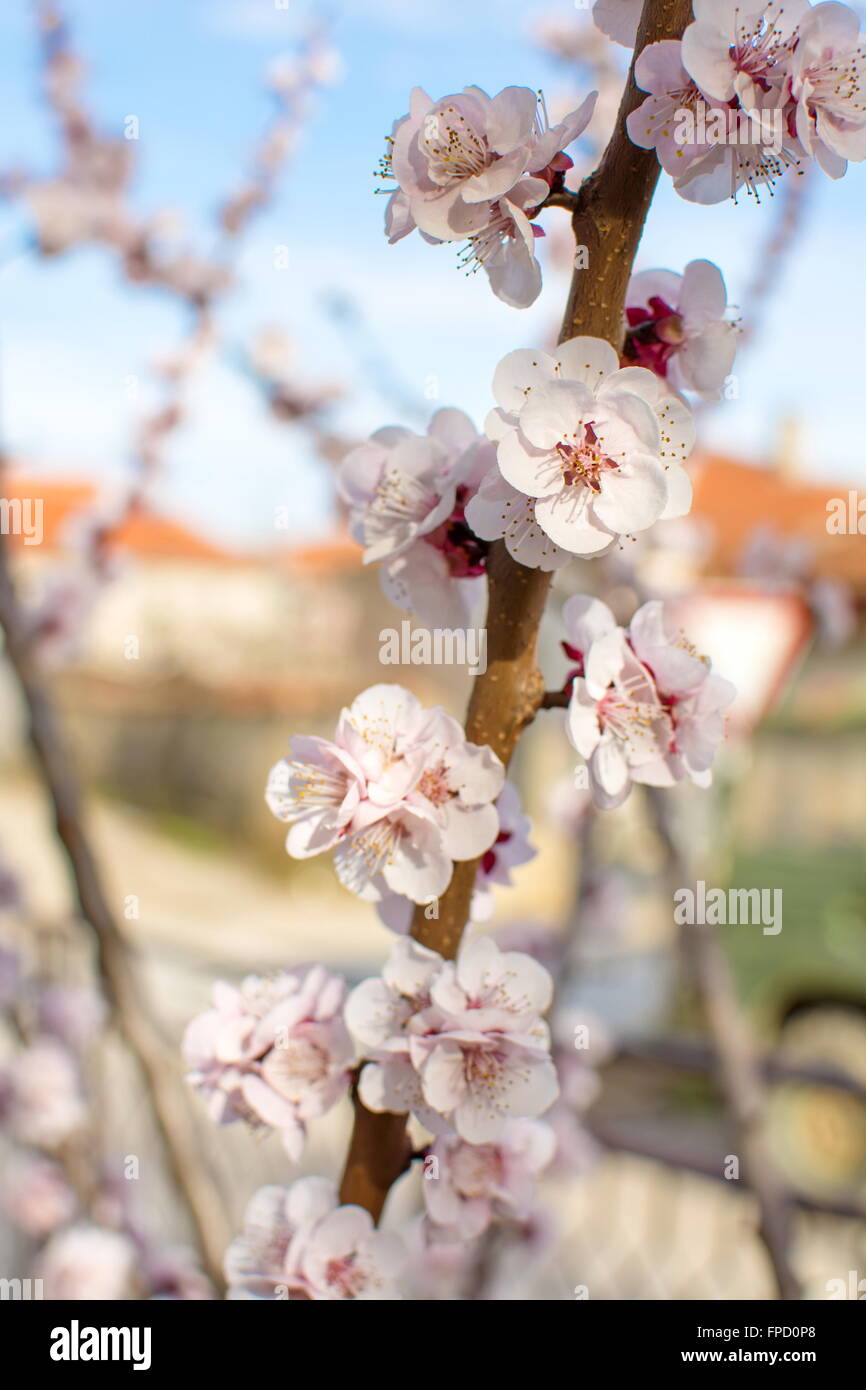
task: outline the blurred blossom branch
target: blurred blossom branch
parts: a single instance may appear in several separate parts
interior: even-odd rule
[[[684,950],[715,1048],[721,1085],[742,1151],[745,1178],[755,1196],[760,1215],[760,1233],[771,1261],[780,1297],[785,1300],[797,1300],[802,1292],[790,1258],[791,1227],[789,1197],[778,1177],[768,1150],[765,1129],[765,1092],[749,1032],[738,1005],[734,981],[716,928],[708,924],[696,929],[684,928]],[[647,793],[656,829],[663,847],[668,874],[674,886],[689,882],[692,876],[673,832],[663,794],[650,786]]]
[[[109,904],[86,828],[80,794],[71,761],[50,702],[34,664],[8,564],[6,539],[0,536],[0,623],[5,641],[5,654],[17,682],[27,713],[30,746],[52,806],[57,835],[67,857],[81,918],[93,935],[101,981],[118,1029],[139,1067],[176,1186],[189,1214],[206,1270],[218,1287],[221,1282],[221,1257],[227,1238],[226,1216],[219,1191],[201,1160],[191,1120],[173,1072],[173,1056],[158,1034],[137,985],[133,960]]]

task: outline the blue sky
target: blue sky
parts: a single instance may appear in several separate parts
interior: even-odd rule
[[[542,297],[529,311],[513,311],[492,298],[482,275],[467,280],[457,269],[454,247],[430,248],[415,237],[389,248],[382,234],[383,199],[373,196],[373,174],[386,134],[416,83],[439,95],[472,82],[494,91],[511,83],[543,88],[551,99],[570,84],[569,73],[544,55],[532,38],[533,15],[554,13],[588,25],[587,14],[564,0],[534,6],[506,0],[332,0],[333,39],[343,64],[342,79],[319,96],[304,141],[272,207],[254,224],[241,258],[238,285],[221,310],[229,356],[204,372],[192,395],[190,420],[173,441],[159,491],[161,504],[232,546],[273,541],[274,509],[290,503],[299,538],[328,529],[329,479],[299,432],[270,423],[251,384],[231,365],[231,347],[265,324],[281,327],[298,342],[301,375],[342,379],[351,390],[334,422],[356,434],[404,418],[401,400],[460,405],[483,421],[493,366],[507,350],[544,341],[561,314],[565,286],[559,274],[548,274]],[[261,78],[267,63],[289,50],[311,13],[307,3],[266,0],[71,0],[67,8],[79,49],[90,62],[90,103],[103,125],[120,130],[125,115],[137,115],[141,133],[134,201],[138,210],[180,209],[196,246],[211,244],[213,208],[234,185],[270,109]],[[0,208],[0,387],[5,441],[15,454],[46,470],[120,477],[129,466],[130,427],[150,397],[148,362],[180,341],[184,312],[161,293],[128,288],[104,253],[84,249],[47,264],[26,251],[27,222],[20,209]],[[852,166],[842,183],[814,179],[802,234],[767,309],[759,339],[737,362],[740,395],[701,417],[701,442],[757,459],[772,451],[786,415],[801,420],[803,468],[814,478],[866,483],[862,417],[866,307],[866,166]],[[733,303],[741,304],[772,227],[773,206],[692,207],[675,196],[663,177],[637,264],[676,268],[701,255],[721,265]],[[0,10],[0,77],[7,107],[0,129],[0,169],[25,166],[50,174],[56,152],[51,122],[38,99],[36,48],[28,0],[5,0]],[[334,297],[349,297],[364,320],[363,347],[328,311]],[[364,359],[382,360],[400,391],[389,393],[385,373],[373,380]],[[274,246],[289,246],[289,269],[274,268]]]

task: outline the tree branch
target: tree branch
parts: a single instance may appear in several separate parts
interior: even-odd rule
[[[175,1184],[189,1212],[204,1267],[218,1290],[223,1286],[222,1257],[229,1238],[224,1204],[212,1177],[199,1158],[197,1138],[173,1073],[174,1061],[153,1024],[139,992],[129,951],[109,906],[85,828],[79,791],[53,710],[32,661],[9,566],[6,539],[0,535],[0,625],[5,637],[5,653],[20,688],[27,714],[29,742],[53,808],[56,830],[67,857],[81,917],[93,934],[103,988],[119,1032],[137,1062]]]
[[[732,975],[716,929],[709,924],[694,928],[684,928],[684,947],[697,992],[703,1007],[715,1048],[721,1085],[742,1152],[744,1174],[756,1198],[760,1215],[759,1232],[769,1255],[781,1299],[791,1301],[801,1298],[800,1285],[790,1263],[790,1210],[787,1192],[777,1176],[769,1151],[765,1131],[765,1098],[759,1067],[748,1030],[741,1016]],[[673,835],[663,794],[657,788],[647,787],[647,795],[664,849],[671,883],[677,887],[689,882],[692,876]]]
[[[691,0],[646,0],[631,66],[613,135],[598,170],[586,181],[578,195],[572,222],[577,243],[589,247],[588,268],[574,270],[560,341],[579,335],[597,336],[621,348],[625,294],[639,240],[659,176],[657,154],[634,147],[628,136],[625,119],[645,97],[634,82],[634,59],[648,43],[679,37],[692,17]],[[537,634],[552,579],[551,574],[522,566],[510,557],[502,541],[492,545],[488,565],[487,670],[474,681],[465,728],[468,741],[491,746],[507,767],[518,738],[542,704],[544,685],[536,664]],[[468,914],[478,861],[456,863],[450,885],[438,904],[439,917],[429,919],[423,906],[416,909],[411,932],[416,940],[450,959],[456,955]],[[357,1101],[351,1154],[371,1157],[385,1153],[392,1131],[394,1116],[371,1114]],[[369,1171],[356,1165],[344,1173],[340,1199],[364,1205],[372,1184],[378,1195],[380,1183],[372,1183]],[[403,1171],[394,1164],[392,1182]]]

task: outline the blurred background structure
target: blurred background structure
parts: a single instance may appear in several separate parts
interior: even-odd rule
[[[263,800],[264,779],[294,731],[329,733],[340,708],[377,679],[395,680],[461,716],[472,677],[456,667],[381,665],[380,634],[402,622],[348,536],[333,488],[333,467],[352,444],[386,420],[418,427],[438,405],[455,404],[484,420],[492,366],[505,351],[555,334],[571,257],[565,215],[549,211],[544,293],[533,309],[516,314],[458,272],[447,247],[385,246],[370,171],[411,87],[544,85],[551,106],[599,85],[599,112],[581,152],[584,172],[605,143],[623,64],[575,6],[498,4],[335,2],[326,25],[311,5],[225,0],[119,11],[104,0],[52,5],[13,0],[0,17],[10,120],[0,138],[4,259],[0,265],[0,384],[5,512],[41,500],[41,541],[2,527],[29,655],[74,758],[108,905],[126,941],[199,1157],[232,1233],[254,1188],[291,1170],[277,1140],[212,1126],[182,1080],[179,1038],[214,982],[319,959],[354,982],[379,969],[389,942],[372,909],[342,890],[326,862],[289,860]],[[782,930],[732,924],[719,931],[765,1080],[768,1142],[791,1215],[791,1261],[805,1297],[866,1295],[866,1037],[866,504],[858,352],[866,289],[859,266],[866,187],[856,168],[837,189],[783,186],[772,207],[694,208],[660,186],[638,268],[714,258],[743,309],[743,345],[725,399],[701,412],[693,513],[609,561],[575,562],[558,575],[540,652],[550,689],[566,677],[557,607],[570,592],[599,592],[620,616],[650,594],[672,600],[690,637],[740,689],[712,794],[677,787],[662,825],[648,796],[596,817],[575,788],[561,710],[542,714],[521,745],[514,768],[538,853],[498,895],[493,926],[557,961],[565,1051],[574,1019],[589,1019],[593,1044],[556,1117],[562,1152],[542,1192],[549,1215],[533,1231],[501,1234],[476,1269],[426,1261],[418,1297],[768,1298],[775,1288],[747,1185],[723,1161],[738,1151],[712,1039],[689,985],[690,928],[675,925],[671,888],[694,882],[782,892]],[[89,994],[97,976],[29,745],[19,683],[5,662],[0,681],[0,1003],[7,1012],[0,1076],[5,1221],[0,1273],[45,1268],[44,1247],[83,1215],[147,1253],[136,1283],[118,1252],[54,1255],[54,1288],[83,1288],[90,1261],[107,1272],[93,1296],[208,1296],[196,1259],[173,1249],[186,1219],[141,1078]],[[19,1054],[49,1037],[62,1049],[39,1073],[87,1077],[89,1120],[13,1132]],[[338,1171],[348,1132],[348,1102],[316,1125],[301,1171]],[[416,1177],[394,1192],[393,1218],[417,1208]],[[847,534],[827,525],[834,498],[845,500]]]

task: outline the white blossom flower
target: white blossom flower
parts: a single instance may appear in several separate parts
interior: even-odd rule
[[[219,1124],[243,1118],[253,1124],[276,1128],[291,1159],[301,1158],[307,1121],[325,1113],[347,1092],[353,1048],[341,1014],[346,991],[344,981],[318,965],[281,973],[271,978],[247,977],[238,989],[219,981],[213,988],[214,1007],[192,1020],[185,1033],[183,1051],[191,1068],[187,1080],[207,1098],[210,1115]]]
[[[366,1107],[374,1111],[411,1112],[436,1135],[454,1130],[470,1143],[485,1143],[500,1138],[508,1118],[539,1115],[551,1105],[559,1090],[549,1050],[549,1032],[541,1016],[551,1002],[552,982],[547,971],[529,956],[502,952],[490,937],[479,937],[463,943],[457,962],[445,961],[405,940],[397,941],[383,979],[363,982],[350,996],[345,1017],[361,1051],[370,1058],[360,1076],[359,1093]]]
[[[520,1221],[529,1217],[535,1196],[537,1175],[553,1160],[556,1142],[553,1130],[543,1120],[515,1119],[507,1122],[498,1141],[483,1144],[471,1143],[457,1135],[441,1136],[434,1141],[425,1158],[422,1189],[433,1240],[465,1241],[480,1235],[497,1217]]]
[[[420,903],[441,895],[451,878],[453,860],[475,859],[491,846],[499,830],[494,804],[505,778],[501,762],[490,749],[466,742],[461,726],[442,709],[425,710],[411,693],[396,685],[377,685],[362,693],[341,715],[333,742],[299,736],[291,741],[292,757],[276,765],[269,779],[266,799],[275,816],[290,823],[286,849],[296,858],[334,849],[338,878],[352,891],[373,903],[394,892]]]
[[[554,355],[528,349],[509,353],[496,368],[493,387],[498,406],[488,417],[487,432],[497,443],[498,469],[507,483],[534,501],[534,521],[557,546],[576,555],[598,555],[625,535],[646,529],[659,519],[685,514],[691,503],[691,487],[681,465],[691,450],[695,432],[690,412],[681,400],[663,394],[657,376],[638,367],[620,368],[616,351],[602,339],[579,337],[562,344]],[[470,523],[483,527],[490,522],[479,506],[469,509]],[[526,562],[522,547],[518,546],[520,562]]]
[[[340,1205],[335,1184],[319,1176],[298,1179],[289,1189],[270,1185],[259,1190],[248,1205],[242,1233],[232,1242],[226,1254],[225,1265],[229,1300],[273,1298],[289,1301],[400,1300],[396,1282],[406,1262],[406,1252],[400,1237],[376,1230],[369,1212],[354,1205]]]
[[[617,626],[610,611],[598,600],[578,595],[565,603],[563,615],[571,643],[583,655],[569,705],[567,729],[572,744],[586,761],[593,800],[602,808],[616,807],[626,799],[634,782],[663,787],[687,778],[701,786],[709,786],[713,759],[725,731],[722,711],[736,695],[732,684],[711,672],[708,661],[697,654],[684,637],[668,633],[662,603],[651,600],[636,612],[627,631]]]
[[[465,627],[483,586],[488,546],[472,533],[465,520],[465,507],[494,460],[493,448],[462,411],[448,408],[435,412],[426,435],[420,437],[402,427],[385,427],[347,455],[338,473],[338,487],[350,510],[350,532],[365,548],[364,563],[382,562],[380,574],[382,589],[393,602],[433,626]]]
[[[535,228],[532,217],[571,162],[562,152],[580,136],[591,118],[597,94],[593,92],[580,107],[550,128],[543,99],[528,88],[508,87],[493,98],[474,85],[435,102],[418,87],[412,93],[409,113],[395,123],[382,167],[383,176],[398,182],[386,212],[386,232],[393,243],[417,228],[429,242],[467,241],[465,261],[485,270],[495,294],[514,307],[527,307],[539,294],[542,276],[534,255]]]
[[[848,6],[834,3],[815,6],[800,21],[797,42],[789,63],[791,94],[795,104],[795,126],[800,143],[830,177],[839,178],[845,173],[848,160],[861,161],[866,157],[866,46],[857,15]]]

